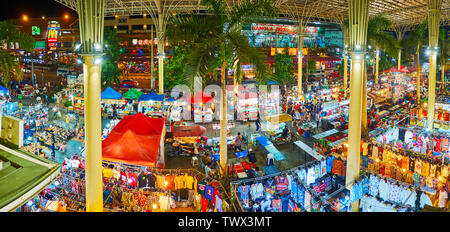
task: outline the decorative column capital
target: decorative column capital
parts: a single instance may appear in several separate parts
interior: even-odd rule
[[[105,0],[77,0],[78,4],[78,10],[80,30],[80,55],[95,55],[99,56],[103,55],[103,42],[104,20],[104,10]]]

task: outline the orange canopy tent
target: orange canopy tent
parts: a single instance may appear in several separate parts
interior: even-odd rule
[[[102,156],[103,160],[134,165],[154,167],[157,161],[160,144],[164,126],[164,118],[151,118],[139,113],[134,115],[126,116],[117,124],[106,139],[102,141]]]

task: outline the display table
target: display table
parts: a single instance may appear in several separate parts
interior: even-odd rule
[[[342,144],[342,143],[347,142],[348,138],[349,137],[344,137],[346,138],[343,138],[339,140],[333,142],[329,144],[329,147],[335,147]]]
[[[270,175],[279,173],[278,169],[274,166],[272,165],[268,165],[270,166],[264,166],[263,169],[266,175]]]
[[[246,172],[239,172],[236,174],[239,179],[248,178],[248,174],[247,176]]]
[[[330,130],[317,134],[313,136],[312,137],[319,140],[320,139],[327,137],[331,135],[340,132],[336,129],[331,129],[333,130]]]
[[[257,144],[262,146],[268,153],[272,153],[274,157],[275,160],[278,161],[286,160],[286,157],[280,152],[278,150],[269,140],[267,137],[263,136],[260,136],[255,138],[257,142]]]
[[[240,152],[236,152],[236,156],[238,159],[246,157],[248,153],[248,151],[242,151]]]
[[[308,162],[314,160],[312,159],[318,160],[322,160],[324,157],[312,149],[311,147],[299,140],[299,141],[294,142],[295,146],[295,147],[298,151],[298,154],[302,156],[300,157],[303,158],[302,162]]]

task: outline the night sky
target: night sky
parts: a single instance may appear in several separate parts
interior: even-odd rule
[[[21,18],[24,14],[31,18],[44,16],[49,17],[62,17],[66,13],[74,17],[77,16],[76,12],[53,0],[0,0],[0,20],[12,19],[17,18]]]

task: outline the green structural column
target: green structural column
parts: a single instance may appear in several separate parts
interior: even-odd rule
[[[101,107],[100,103],[101,87],[101,57],[103,53],[104,0],[78,0],[78,9],[80,30],[81,54],[84,60],[84,98],[85,110],[84,114],[85,122],[85,148],[86,170],[86,212],[103,212],[103,207],[102,155],[101,134],[102,136],[101,125]]]
[[[349,117],[348,140],[348,149],[346,173],[346,186],[351,189],[351,183],[359,177],[360,165],[360,152],[361,130],[362,105],[364,65],[364,60],[367,37],[368,14],[369,6],[369,0],[349,0],[349,20],[351,59],[350,88],[350,102]],[[358,204],[352,204],[352,211],[358,211]]]
[[[441,10],[442,0],[428,0],[428,25],[430,53],[430,65],[428,78],[429,82],[428,89],[427,117],[427,128],[429,131],[433,131],[433,124],[435,108],[435,102],[436,94],[435,96],[436,84],[436,74],[437,58],[438,46],[439,30]]]
[[[159,90],[159,94],[163,94],[164,92],[164,46],[165,48],[164,39],[164,29],[163,25],[164,17],[161,13],[158,16],[158,31],[157,29],[158,42],[157,46],[158,52],[158,71],[159,79],[158,77]]]
[[[303,21],[301,18],[298,23],[298,54],[298,71],[297,96],[300,100],[303,93],[302,92],[302,73],[303,53]]]

